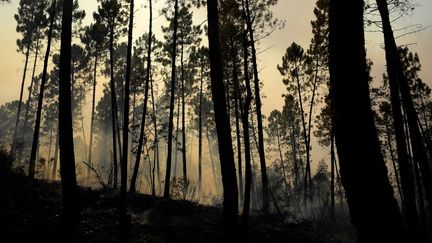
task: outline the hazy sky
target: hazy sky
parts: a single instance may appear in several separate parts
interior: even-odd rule
[[[312,0],[279,0],[279,4],[274,9],[275,17],[286,21],[285,29],[274,32],[270,37],[260,43],[259,50],[267,50],[259,54],[260,79],[265,83],[263,91],[266,97],[263,101],[263,113],[267,115],[274,109],[280,109],[284,103],[281,96],[286,90],[282,82],[282,78],[275,67],[281,62],[281,58],[288,46],[293,42],[299,43],[306,49],[311,38],[311,27],[310,22],[313,18],[313,8],[316,2]],[[0,82],[1,86],[0,93],[0,104],[18,99],[24,61],[24,55],[16,52],[16,41],[19,37],[15,31],[16,23],[13,17],[17,10],[17,0],[13,0],[13,4],[0,5]],[[432,28],[397,39],[398,45],[409,44],[412,51],[418,52],[424,70],[419,74],[427,84],[432,84]],[[384,54],[382,48],[382,34],[378,32],[366,32],[366,46],[368,50],[368,56],[374,61],[373,74],[378,79],[385,70],[384,61]],[[432,0],[415,0],[419,4],[414,13],[399,20],[396,24],[398,28],[418,24],[424,27],[432,25]],[[135,37],[145,32],[147,27],[147,9],[143,7],[144,0],[136,0],[137,11],[136,12]],[[158,0],[154,6],[155,10],[154,28],[159,38],[161,38],[159,25],[165,24],[164,17],[159,15],[159,11],[166,0]],[[80,5],[87,13],[85,24],[91,21],[92,12],[96,9],[97,4],[96,0],[80,0]],[[194,17],[195,21],[200,23],[206,19],[204,11],[197,11]],[[314,146],[313,160],[317,161],[325,155],[318,152],[318,146]],[[53,47],[58,50],[58,43]],[[41,61],[37,70],[41,69]],[[28,77],[26,87],[30,83]],[[402,33],[396,33],[397,36]]]

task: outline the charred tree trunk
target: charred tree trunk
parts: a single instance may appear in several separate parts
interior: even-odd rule
[[[232,227],[237,225],[238,221],[238,193],[233,151],[230,124],[226,108],[226,100],[223,78],[223,72],[221,56],[221,51],[219,35],[219,23],[218,4],[217,0],[209,0],[207,3],[209,51],[211,84],[212,95],[214,106],[215,118],[217,134],[218,138],[219,154],[221,165],[222,182],[224,190],[223,217],[224,227],[228,230],[232,230]]]
[[[147,61],[146,74],[145,86],[144,99],[144,104],[142,117],[141,121],[139,138],[138,143],[136,160],[131,181],[130,192],[133,193],[136,191],[136,182],[138,174],[144,140],[144,135],[145,127],[147,112],[148,97],[150,81],[151,77],[150,78],[151,72],[151,63],[152,41],[152,0],[149,0],[149,6],[150,10],[149,19],[149,30],[147,44],[148,42],[147,58],[146,63]]]
[[[182,109],[182,157],[183,167],[182,165],[183,173],[183,182],[184,190],[186,190],[188,177],[187,179],[187,173],[186,146],[186,136],[185,115],[185,89],[184,85],[185,81],[184,74],[184,45],[182,40],[181,49],[181,89]]]
[[[259,152],[261,173],[262,188],[263,192],[263,203],[262,210],[267,212],[269,205],[269,200],[268,183],[266,163],[265,155],[264,140],[262,120],[261,107],[262,106],[260,94],[260,82],[258,74],[257,57],[255,45],[254,34],[252,24],[252,19],[250,13],[249,4],[249,0],[245,0],[246,17],[246,21],[249,34],[250,44],[252,52],[252,60],[254,77],[254,81],[255,99],[257,120],[258,138],[259,147],[258,145]]]
[[[30,53],[30,44],[28,44],[25,56],[25,61],[23,75],[21,85],[20,97],[19,100],[17,114],[13,136],[13,139],[11,147],[10,156],[13,158],[15,156],[15,152],[17,140],[17,135],[19,124],[20,117],[22,106],[23,95],[27,70]],[[11,167],[12,165],[13,160],[10,160],[9,165],[7,166]]]
[[[62,30],[61,35],[60,62],[60,68],[59,75],[60,79],[59,86],[59,135],[60,157],[60,169],[62,189],[63,205],[63,213],[66,221],[75,224],[79,222],[80,218],[80,208],[78,200],[78,192],[75,169],[75,161],[73,135],[71,100],[71,51],[72,29],[72,18],[73,0],[65,0],[63,3]]]
[[[38,103],[36,115],[35,125],[33,137],[32,146],[29,165],[29,175],[28,173],[29,178],[33,179],[35,174],[35,167],[36,153],[38,149],[39,139],[40,126],[42,107],[46,80],[47,78],[48,64],[50,53],[52,38],[55,18],[56,0],[53,0],[52,5],[50,20],[50,25],[48,35],[48,40],[44,63],[42,78],[40,85],[40,90],[38,99]],[[75,175],[75,170],[74,173]]]
[[[95,103],[96,97],[96,93],[97,77],[97,73],[98,57],[99,53],[96,49],[95,56],[93,75],[93,82],[92,101],[92,111],[91,115],[90,132],[89,151],[88,157],[88,161],[89,165],[93,165],[92,158],[93,147],[94,127],[94,121],[95,109],[96,101]],[[90,168],[88,168],[87,175],[89,175],[91,171],[90,172]]]
[[[115,21],[113,18],[111,21],[109,52],[110,58],[110,80],[111,102],[111,112],[112,130],[112,134],[113,156],[114,178],[113,187],[116,189],[118,185],[118,168],[117,151],[116,140],[117,136],[116,134],[117,130],[116,126],[118,125],[117,120],[117,104],[116,91],[114,77],[114,27]]]
[[[199,115],[198,134],[198,142],[199,146],[198,157],[198,191],[201,192],[202,188],[202,110],[203,90],[203,64],[201,67],[200,81],[199,100],[199,112],[198,117]]]
[[[242,158],[241,140],[240,129],[240,116],[239,112],[243,117],[244,113],[239,111],[239,107],[243,105],[241,97],[240,88],[237,69],[237,51],[233,46],[231,55],[233,66],[233,80],[235,88],[235,96],[234,94],[235,106],[234,108],[235,110],[236,136],[237,142],[238,171],[239,185],[239,192],[240,204],[244,204],[243,200],[244,194],[243,181]]]
[[[330,73],[332,112],[334,119],[336,144],[340,162],[342,181],[345,189],[352,222],[357,229],[359,242],[385,241],[398,242],[406,241],[405,229],[397,203],[393,196],[393,191],[387,176],[387,169],[381,152],[370,102],[367,67],[366,60],[363,19],[364,2],[360,0],[349,1],[339,0],[330,1],[329,21]]]
[[[389,84],[395,86],[394,89],[399,85],[400,92],[407,117],[410,136],[413,153],[413,157],[419,164],[424,182],[427,200],[429,205],[432,205],[432,172],[429,164],[425,147],[421,134],[418,122],[418,116],[414,106],[407,80],[403,70],[389,17],[388,5],[386,0],[377,0],[378,9],[382,20],[387,64],[389,79]],[[400,160],[400,167],[402,187],[406,208],[408,231],[409,235],[414,240],[419,240],[421,236],[419,233],[419,218],[416,209],[413,182],[406,180],[407,176],[412,180],[412,174],[409,174],[409,165],[405,165]],[[429,217],[432,221],[432,210],[429,210]],[[392,74],[392,79],[389,78]]]
[[[409,163],[406,140],[403,126],[402,117],[401,104],[399,92],[399,87],[397,78],[397,71],[393,61],[400,58],[396,49],[396,52],[389,50],[394,45],[395,49],[397,47],[393,37],[386,0],[377,0],[378,7],[382,20],[386,51],[387,73],[388,73],[392,108],[393,122],[395,133],[399,166],[400,171],[402,191],[404,200],[404,211],[407,223],[407,227],[409,238],[416,242],[420,240],[421,235],[419,225],[419,218],[416,205],[416,201],[414,187],[414,180]]]
[[[172,149],[172,139],[173,127],[174,105],[175,100],[176,82],[176,65],[177,43],[177,39],[178,17],[178,0],[175,0],[174,13],[173,36],[172,57],[171,84],[170,107],[169,115],[168,136],[168,143],[167,160],[165,180],[164,191],[164,197],[169,198],[170,181],[171,171]]]
[[[243,34],[244,64],[244,74],[246,90],[246,96],[243,109],[243,115],[242,119],[243,129],[244,144],[245,150],[245,189],[244,202],[242,216],[242,225],[246,228],[249,223],[249,219],[250,203],[251,194],[252,176],[250,145],[249,124],[249,115],[251,102],[252,98],[252,94],[249,75],[249,55],[247,43],[247,31]]]
[[[33,66],[31,81],[29,89],[29,92],[26,105],[26,111],[25,111],[23,127],[21,137],[21,142],[17,158],[17,161],[21,161],[22,155],[25,149],[26,145],[26,140],[29,115],[29,113],[31,108],[31,104],[33,99],[33,89],[35,77],[35,73],[39,51],[39,44],[40,38],[38,38],[36,48],[35,58]]]
[[[56,138],[55,147],[53,167],[52,174],[52,180],[56,180],[57,172],[58,157],[59,153],[59,126],[57,121]]]
[[[130,92],[131,71],[132,67],[131,58],[132,58],[133,32],[134,6],[134,0],[130,0],[130,5],[129,22],[128,35],[127,57],[126,64],[126,73],[124,89],[125,90],[124,95],[123,123],[123,142],[122,147],[123,151],[123,155],[121,159],[121,177],[120,200],[120,220],[121,236],[121,240],[126,240],[129,234],[131,221],[130,216],[131,215],[127,215],[127,174],[128,166],[129,132]],[[148,84],[147,86],[147,92],[148,90]]]

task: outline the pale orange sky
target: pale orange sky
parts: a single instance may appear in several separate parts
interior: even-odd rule
[[[260,50],[269,49],[259,55],[260,78],[264,83],[263,91],[266,97],[263,101],[263,112],[266,116],[274,109],[280,109],[284,103],[281,96],[286,90],[282,83],[282,79],[276,67],[281,61],[282,56],[289,45],[294,41],[300,44],[306,49],[311,38],[311,27],[310,22],[313,18],[313,8],[316,2],[312,0],[279,0],[279,4],[274,9],[275,17],[286,21],[285,29],[276,31],[269,37],[260,43]],[[0,93],[0,104],[18,99],[24,59],[24,55],[16,53],[16,41],[19,37],[15,31],[16,23],[13,17],[17,10],[17,0],[13,0],[13,4],[0,5],[0,82],[1,86]],[[424,70],[419,74],[427,84],[432,85],[432,27],[421,32],[406,36],[397,40],[398,44],[409,44],[412,51],[418,52]],[[383,34],[366,32],[366,47],[368,51],[368,56],[374,61],[373,74],[379,81],[381,74],[385,71],[384,54],[381,47]],[[407,16],[397,22],[398,27],[419,24],[426,26],[432,25],[432,0],[415,0],[420,5],[411,16]],[[145,0],[136,0],[137,11],[134,38],[146,31],[147,25],[147,9],[141,8]],[[157,0],[155,6],[155,11],[154,29],[161,40],[160,25],[164,24],[164,17],[159,17],[158,11],[165,2],[164,0]],[[95,0],[80,0],[80,6],[88,13],[85,23],[89,23],[93,12],[98,4]],[[315,143],[312,158],[315,162],[328,156]],[[205,12],[201,10],[194,13],[194,18],[197,23],[201,23],[206,18]],[[58,43],[53,47],[58,50]],[[28,72],[29,77],[32,72]],[[41,62],[38,69],[40,70]]]

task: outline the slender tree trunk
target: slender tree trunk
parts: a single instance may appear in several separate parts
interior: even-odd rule
[[[130,85],[132,64],[131,61],[132,56],[133,34],[134,3],[134,0],[131,0],[130,3],[129,26],[128,33],[128,39],[126,67],[126,76],[124,88],[125,92],[124,93],[123,126],[123,143],[122,145],[123,153],[121,165],[121,177],[120,200],[120,220],[121,236],[121,240],[126,240],[129,234],[131,221],[130,216],[131,215],[127,215],[127,182],[128,154],[129,132],[130,92]],[[148,90],[148,83],[147,85],[147,92]]]
[[[178,156],[178,152],[179,148],[178,143],[179,132],[180,114],[180,107],[181,97],[182,96],[178,95],[177,102],[177,108],[176,127],[175,142],[174,163],[173,178],[175,179],[177,175]]]
[[[161,179],[160,176],[160,171],[159,160],[160,162],[159,155],[159,139],[158,135],[157,118],[157,111],[155,102],[154,93],[153,81],[154,80],[150,79],[151,89],[152,106],[153,112],[153,118],[152,118],[154,125],[153,123],[154,129],[154,146],[155,152],[154,163],[156,163],[156,164],[153,168],[154,170],[156,166],[158,180],[158,188],[160,192]],[[154,187],[152,194],[155,195],[155,189]],[[151,5],[149,9],[152,9]],[[154,175],[153,178],[155,178]]]
[[[392,44],[392,33],[387,6],[386,0],[384,1],[377,0],[377,2],[381,17],[383,21],[383,28],[385,36],[387,70],[389,81],[392,108],[393,122],[395,133],[399,166],[401,179],[402,192],[404,200],[404,211],[407,223],[407,227],[409,238],[414,241],[421,241],[422,234],[420,232],[419,218],[416,205],[414,186],[414,179],[411,170],[408,157],[406,140],[403,127],[401,105],[398,86],[397,74],[392,60],[396,58],[399,59],[398,51],[392,52],[388,50]],[[395,57],[391,55],[398,55]]]
[[[46,179],[49,179],[50,178],[49,173],[49,165],[51,162],[51,155],[52,141],[52,137],[53,133],[52,128],[50,130],[49,143],[48,156],[46,162]]]
[[[216,127],[218,139],[219,152],[221,167],[222,181],[224,190],[223,217],[224,227],[228,230],[233,230],[233,226],[237,225],[238,221],[238,192],[232,143],[230,123],[226,108],[226,104],[223,77],[223,70],[221,56],[221,49],[219,40],[219,27],[218,4],[217,0],[210,0],[207,2],[208,24],[208,29],[209,49],[211,85],[212,95],[214,107]]]
[[[88,162],[91,166],[93,164],[92,159],[93,146],[94,126],[95,104],[96,106],[95,98],[96,100],[96,93],[97,77],[97,73],[98,57],[99,53],[97,49],[95,52],[95,57],[93,75],[93,84],[92,103],[92,110],[91,117],[90,132],[89,151],[88,158]],[[90,168],[88,168],[87,175],[90,175]]]
[[[334,139],[335,141],[334,125],[333,116],[331,119],[331,132],[330,136],[331,142],[330,146],[331,154],[331,215],[334,220],[335,217],[335,162],[335,144]]]
[[[234,94],[235,106],[234,108],[235,110],[236,136],[237,144],[238,171],[239,185],[239,192],[240,204],[242,205],[244,204],[243,199],[244,194],[243,181],[242,158],[241,140],[240,129],[240,121],[239,106],[243,105],[241,99],[240,87],[239,83],[237,67],[237,50],[232,46],[231,56],[232,60],[233,68],[233,80],[235,88],[235,96]],[[242,111],[241,113],[242,117],[244,115]]]
[[[249,121],[249,114],[252,97],[252,93],[251,88],[249,74],[249,54],[247,44],[247,32],[243,33],[244,65],[244,74],[246,90],[246,96],[243,109],[243,115],[242,120],[243,128],[243,132],[245,151],[245,189],[244,202],[242,216],[242,224],[245,228],[249,223],[250,197],[251,193],[252,177],[252,173],[250,153]]]
[[[390,75],[394,76],[394,82],[398,82],[404,108],[407,116],[409,129],[411,138],[411,143],[413,151],[413,158],[419,163],[425,188],[427,201],[429,205],[432,205],[432,172],[429,164],[425,147],[421,134],[419,126],[417,113],[414,106],[409,87],[405,74],[404,74],[401,62],[390,21],[387,0],[377,0],[378,9],[382,20],[385,44],[386,55],[389,78],[390,82],[388,83],[391,85]],[[409,184],[406,189],[403,181],[408,171],[400,163],[400,167],[403,193],[409,195],[404,195],[405,203],[407,206],[407,212],[408,233],[413,240],[419,239],[422,236],[419,233],[419,218],[415,206],[415,200],[412,199],[414,192],[412,187],[408,188]],[[429,217],[432,221],[432,210],[429,210]]]
[[[53,165],[52,176],[52,180],[56,180],[57,172],[58,157],[59,153],[59,125],[57,121],[56,137],[55,148],[55,152]]]
[[[48,65],[52,40],[55,17],[56,4],[56,0],[53,0],[52,3],[50,17],[50,25],[48,35],[48,39],[46,52],[44,62],[43,72],[41,81],[40,86],[40,90],[38,99],[38,103],[36,115],[35,125],[33,137],[32,146],[30,157],[29,168],[29,175],[28,173],[29,178],[33,179],[35,174],[35,169],[36,151],[38,150],[41,115],[42,110],[44,93],[46,80],[47,79]],[[75,170],[74,173],[75,175]]]
[[[342,180],[346,193],[352,223],[357,229],[359,242],[375,242],[379,241],[392,242],[406,242],[406,233],[400,212],[387,176],[387,169],[380,148],[369,96],[368,74],[366,66],[366,59],[363,16],[364,2],[360,0],[349,1],[339,0],[330,1],[329,22],[330,78],[331,88],[330,93],[332,101],[332,112],[334,119],[336,143],[340,161]]]
[[[21,139],[21,143],[18,154],[17,161],[21,161],[22,155],[24,151],[26,146],[27,128],[28,126],[29,112],[31,108],[31,104],[33,99],[33,91],[35,76],[35,72],[37,64],[38,57],[39,51],[40,38],[38,38],[36,48],[35,58],[33,66],[31,81],[29,89],[29,92],[27,100],[23,126],[22,130]]]
[[[110,45],[109,49],[110,61],[110,79],[111,101],[111,111],[112,129],[112,133],[113,155],[114,178],[113,187],[117,189],[118,181],[118,168],[117,153],[116,138],[117,138],[116,134],[117,128],[116,129],[117,121],[117,109],[116,92],[114,78],[114,57],[113,53],[114,45],[114,23],[115,25],[114,19],[112,19],[110,33]]]
[[[201,68],[200,82],[199,99],[199,112],[198,116],[199,121],[198,128],[198,142],[199,146],[198,157],[198,189],[200,193],[202,190],[202,110],[203,90],[203,71],[204,65],[202,65]]]
[[[74,224],[79,222],[80,216],[80,208],[78,200],[78,192],[75,169],[75,161],[73,135],[71,100],[71,51],[72,29],[72,18],[73,0],[65,0],[63,3],[62,30],[61,35],[60,62],[60,67],[59,98],[59,132],[60,160],[60,169],[62,189],[63,205],[63,212],[66,222],[72,223]]]
[[[174,105],[175,100],[176,80],[176,67],[177,45],[177,39],[178,17],[178,0],[175,0],[174,9],[173,37],[172,56],[172,61],[171,66],[172,64],[171,77],[171,84],[170,107],[169,115],[168,136],[168,143],[167,160],[165,180],[164,193],[164,198],[169,198],[170,178],[171,171],[172,149],[172,139],[173,127]]]
[[[136,189],[136,184],[137,176],[139,171],[139,167],[144,140],[144,135],[145,127],[147,112],[148,97],[150,81],[151,77],[150,78],[151,72],[151,64],[152,42],[152,2],[153,1],[149,0],[149,5],[150,11],[149,18],[149,30],[147,44],[148,42],[147,58],[146,77],[145,84],[144,101],[143,112],[141,121],[139,138],[138,143],[136,160],[131,181],[130,188],[130,193],[134,193]]]
[[[181,89],[182,109],[182,157],[183,167],[182,165],[183,173],[183,179],[184,189],[186,190],[188,178],[187,177],[187,170],[186,149],[186,136],[185,115],[185,89],[184,85],[185,81],[184,74],[184,45],[182,40],[181,49]]]
[[[13,136],[13,139],[11,147],[10,156],[13,158],[15,156],[15,152],[17,140],[17,135],[19,124],[20,117],[22,106],[23,95],[27,70],[28,63],[30,54],[30,44],[28,44],[25,56],[25,61],[23,75],[21,85],[20,97],[19,100],[17,114]],[[11,168],[13,160],[10,160],[9,168],[10,166]]]
[[[263,195],[263,211],[268,211],[269,203],[268,181],[265,155],[264,140],[262,120],[261,107],[262,105],[260,95],[260,83],[258,73],[257,61],[257,57],[255,45],[254,34],[252,24],[252,19],[250,13],[249,4],[249,0],[245,0],[245,6],[247,19],[246,21],[249,34],[251,50],[252,50],[252,58],[254,78],[255,99],[258,130],[259,153],[260,161],[261,175]]]
[[[403,198],[403,195],[401,185],[399,178],[399,171],[397,168],[396,163],[396,159],[394,155],[393,148],[391,141],[391,131],[389,125],[386,124],[386,134],[388,147],[391,159],[394,172],[397,186],[400,197],[401,203],[403,205],[405,205]]]
[[[210,138],[209,132],[207,129],[206,134],[206,136],[208,145],[208,149],[211,165],[212,169],[212,173],[214,181],[215,188],[217,195],[219,192],[219,184],[215,168],[213,154],[213,147]]]

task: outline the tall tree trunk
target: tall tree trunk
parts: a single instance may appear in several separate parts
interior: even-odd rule
[[[53,134],[52,127],[50,130],[49,143],[48,156],[46,162],[46,177],[44,178],[48,179],[50,178],[49,173],[49,165],[51,162],[51,154],[52,142],[52,138]]]
[[[407,117],[414,160],[416,160],[420,166],[424,183],[428,204],[432,206],[432,172],[429,163],[424,143],[421,134],[418,122],[418,118],[411,95],[409,86],[405,75],[403,69],[395,40],[389,16],[387,0],[376,0],[382,21],[385,45],[386,56],[390,85],[399,85],[402,101]],[[403,165],[400,160],[400,166],[402,185],[404,196],[405,204],[408,204],[406,210],[409,236],[415,240],[420,237],[419,230],[419,218],[415,206],[414,191],[414,187],[407,187],[412,184],[405,185],[404,179],[406,179],[409,169],[408,165]],[[432,210],[429,210],[429,217],[432,221]],[[390,79],[390,75],[392,75],[393,79]]]
[[[402,117],[401,104],[399,92],[396,67],[393,65],[395,58],[399,59],[399,55],[397,51],[393,52],[389,50],[392,40],[394,43],[394,38],[392,38],[392,33],[387,6],[386,0],[383,1],[377,0],[378,6],[383,23],[383,29],[385,37],[387,71],[389,79],[390,92],[392,108],[393,122],[396,140],[398,158],[403,198],[405,218],[406,217],[408,234],[410,239],[416,242],[422,239],[421,238],[419,223],[419,218],[416,205],[416,201],[414,187],[414,180],[409,163],[406,140],[403,126]],[[395,57],[391,55],[398,55]]]
[[[203,71],[204,65],[201,65],[200,81],[199,100],[199,112],[198,117],[199,121],[198,128],[198,142],[199,146],[198,157],[198,190],[201,194],[202,188],[202,111],[203,91]]]
[[[157,123],[157,111],[156,107],[154,94],[153,79],[150,79],[151,89],[152,106],[153,112],[153,120],[152,118],[154,125],[154,143],[155,155],[154,159],[156,164],[153,168],[157,167],[156,168],[158,179],[158,188],[160,192],[160,190],[161,182],[159,160],[160,162],[159,154],[160,156],[159,149],[159,141]],[[154,187],[152,193],[154,195],[156,194],[155,189]],[[152,8],[150,5],[150,9]],[[154,175],[153,178],[155,178]]]
[[[17,115],[14,128],[13,139],[11,147],[10,156],[13,158],[15,156],[15,152],[17,141],[17,135],[20,117],[22,106],[23,95],[27,70],[30,53],[30,44],[28,44],[25,56],[25,61],[23,75],[21,84],[21,88],[19,101],[18,106]],[[10,166],[11,168],[13,160],[10,160],[9,168]]]
[[[112,130],[112,134],[113,156],[114,178],[113,187],[117,189],[118,181],[118,167],[116,139],[117,138],[116,133],[117,129],[116,126],[118,125],[117,120],[117,104],[116,91],[114,79],[114,54],[113,56],[114,48],[114,26],[115,22],[113,18],[111,21],[109,52],[110,58],[110,79],[111,101],[111,110]]]
[[[238,53],[232,44],[231,51],[231,55],[233,67],[233,80],[235,88],[235,96],[234,94],[235,106],[234,108],[235,110],[236,136],[237,144],[238,171],[239,185],[239,192],[240,204],[242,205],[244,204],[243,199],[244,194],[243,181],[242,158],[241,140],[240,129],[240,121],[239,106],[242,106],[243,104],[241,97],[239,81],[238,77],[237,64],[237,57]],[[242,117],[244,115],[242,111],[241,113]]]
[[[52,3],[50,17],[50,25],[48,35],[48,39],[46,52],[45,56],[44,63],[42,78],[40,85],[40,90],[38,100],[38,104],[37,108],[35,124],[33,137],[32,146],[30,157],[29,168],[29,175],[28,173],[29,178],[33,179],[35,174],[35,167],[36,153],[38,149],[39,139],[40,126],[41,116],[45,86],[46,80],[47,79],[48,63],[50,55],[50,51],[51,47],[55,16],[56,4],[56,0],[53,0]]]
[[[403,198],[403,195],[400,181],[399,176],[399,171],[397,168],[396,163],[396,159],[394,155],[393,148],[391,141],[391,130],[388,124],[386,124],[386,136],[387,140],[388,148],[390,155],[394,172],[399,195],[400,195],[401,204],[404,205],[405,205]],[[408,162],[409,164],[409,159]]]
[[[178,152],[179,148],[178,144],[179,144],[178,140],[179,134],[180,113],[180,109],[181,103],[180,105],[181,100],[181,96],[179,95],[178,94],[177,103],[177,110],[176,125],[175,144],[174,160],[173,177],[175,179],[177,175],[178,156]]]
[[[331,128],[330,137],[331,141],[330,145],[331,155],[331,184],[330,188],[331,192],[331,215],[334,220],[335,212],[335,162],[336,164],[335,157],[335,140],[334,125],[333,116],[331,119]]]
[[[249,55],[247,43],[247,31],[243,35],[244,69],[244,75],[246,90],[246,96],[243,109],[243,116],[242,118],[244,143],[245,151],[245,189],[244,202],[242,216],[242,224],[245,228],[249,222],[250,200],[252,180],[252,173],[250,153],[251,149],[250,148],[249,121],[249,114],[252,97],[252,93],[251,88],[249,74]]]
[[[63,3],[62,29],[61,36],[60,61],[60,68],[59,75],[60,79],[59,86],[59,135],[60,157],[60,169],[62,189],[63,205],[63,213],[67,222],[72,223],[78,223],[80,218],[80,208],[78,200],[78,192],[75,169],[75,162],[72,119],[71,100],[71,56],[72,18],[73,0],[64,0]]]
[[[174,8],[173,39],[172,54],[172,58],[171,83],[170,106],[169,116],[168,135],[168,144],[167,159],[166,170],[164,190],[164,197],[169,199],[170,177],[171,171],[172,149],[172,139],[173,127],[174,105],[175,100],[176,80],[176,67],[177,45],[177,39],[178,17],[178,0],[175,0]]]
[[[226,100],[223,78],[223,72],[221,56],[221,49],[219,40],[219,23],[218,4],[217,0],[210,0],[207,2],[208,24],[208,29],[209,49],[211,85],[212,95],[214,107],[216,127],[218,139],[219,154],[221,165],[222,182],[224,190],[223,217],[224,227],[229,230],[238,223],[238,192],[235,168],[230,123],[226,108]]]
[[[131,61],[132,56],[133,34],[134,3],[134,0],[131,0],[130,3],[129,25],[128,34],[128,39],[126,67],[126,75],[124,89],[125,90],[124,95],[123,123],[123,143],[122,145],[123,153],[121,165],[121,177],[120,200],[120,218],[121,236],[121,240],[125,240],[128,236],[130,230],[130,226],[131,220],[129,215],[127,215],[127,181],[128,159],[129,128],[130,96],[130,85],[132,64]],[[147,86],[147,92],[148,90],[148,84]]]
[[[186,136],[185,115],[185,89],[184,85],[185,81],[184,74],[184,46],[183,41],[182,39],[181,50],[181,89],[182,109],[182,157],[183,167],[182,165],[183,173],[183,186],[184,190],[186,190],[188,178],[187,177],[187,169],[186,150],[186,146],[187,148],[186,141]]]
[[[245,6],[247,19],[246,21],[249,34],[250,44],[252,52],[252,59],[254,78],[255,101],[256,107],[257,122],[258,130],[259,154],[260,160],[261,176],[263,195],[263,203],[262,210],[267,212],[269,205],[269,200],[268,183],[266,163],[264,143],[263,127],[262,122],[261,106],[262,106],[260,94],[260,82],[258,74],[257,57],[255,45],[254,34],[252,24],[252,19],[250,13],[249,4],[249,0],[245,0]]]
[[[91,166],[93,164],[92,159],[93,146],[94,126],[95,105],[97,103],[95,102],[96,96],[97,74],[98,57],[99,53],[97,48],[95,52],[95,57],[93,75],[93,84],[92,103],[92,110],[91,117],[90,132],[89,151],[88,158],[88,162]],[[89,175],[91,171],[90,172],[90,168],[88,168],[87,175]]]
[[[21,138],[21,142],[17,158],[17,161],[21,161],[22,156],[26,146],[27,132],[28,123],[30,108],[31,110],[31,105],[33,98],[33,90],[35,77],[35,73],[39,51],[40,38],[38,38],[36,48],[35,58],[33,66],[31,81],[29,89],[29,92],[27,100],[23,126],[22,131]]]
[[[148,97],[150,81],[151,77],[150,78],[151,72],[151,63],[152,41],[152,0],[149,0],[149,6],[150,10],[149,17],[149,30],[147,44],[148,42],[147,58],[146,63],[147,61],[146,74],[145,86],[144,99],[144,104],[142,117],[141,121],[139,138],[138,143],[136,160],[131,181],[130,188],[130,193],[134,193],[136,189],[136,184],[137,176],[139,171],[139,167],[144,140],[145,123],[146,121],[147,111]]]
[[[208,145],[208,151],[210,159],[212,171],[216,193],[219,194],[219,184],[215,169],[213,155],[213,147],[210,138],[209,132],[207,129],[206,133],[206,137]]]
[[[332,101],[332,112],[334,119],[336,144],[340,162],[342,180],[346,193],[352,223],[357,229],[359,242],[375,242],[379,241],[394,242],[406,242],[406,237],[404,225],[387,174],[387,169],[381,152],[371,106],[368,81],[369,76],[367,71],[363,19],[364,0],[345,1],[341,0],[333,0],[330,2],[329,21],[330,78],[331,88],[330,93]]]
[[[57,169],[59,150],[59,125],[57,121],[57,123],[56,136],[54,160],[53,165],[52,176],[52,180],[56,180],[57,173]]]

